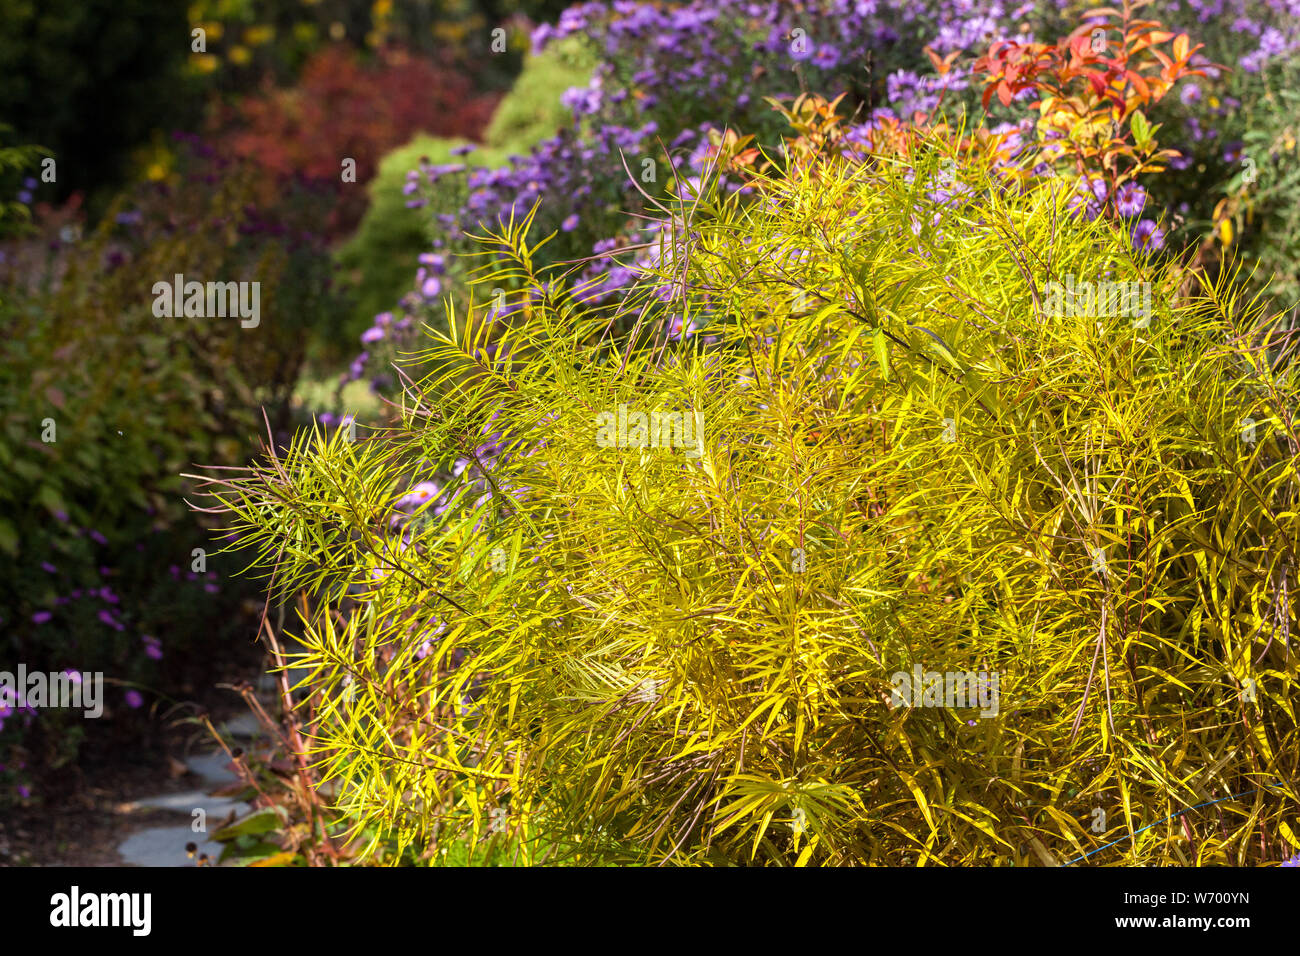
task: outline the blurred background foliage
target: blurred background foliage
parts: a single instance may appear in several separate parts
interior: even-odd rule
[[[184,507],[185,473],[197,462],[238,465],[257,452],[260,440],[283,441],[315,412],[341,401],[312,384],[349,357],[345,343],[356,334],[353,290],[336,276],[335,252],[353,233],[369,205],[367,189],[384,156],[417,136],[480,140],[526,54],[532,17],[559,11],[556,3],[220,0],[216,2],[0,0],[0,312],[7,338],[0,402],[0,650],[32,669],[103,670],[112,680],[107,720],[97,723],[0,704],[0,801],[41,799],[41,774],[71,768],[85,732],[121,740],[144,733],[146,706],[221,677],[213,671],[252,665],[260,654],[247,638],[253,585],[234,579],[237,559],[193,559],[194,548],[215,549],[210,524]],[[152,285],[179,273],[193,280],[260,282],[262,321],[257,329],[241,329],[238,318],[158,318],[152,313]],[[427,236],[406,240],[405,277]],[[344,181],[344,159],[355,160],[355,181]],[[51,420],[56,440],[41,441]]]

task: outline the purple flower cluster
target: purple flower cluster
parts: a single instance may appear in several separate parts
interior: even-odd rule
[[[412,170],[405,186],[409,207],[429,207],[443,236],[433,246],[439,256],[481,229],[522,216],[540,201],[539,230],[558,230],[563,240],[551,243],[557,258],[595,256],[584,278],[594,283],[582,298],[596,303],[630,285],[638,271],[619,251],[643,239],[629,230],[624,211],[637,211],[642,189],[653,194],[673,190],[677,172],[688,180],[700,177],[708,154],[708,129],[784,132],[764,96],[790,97],[804,87],[832,96],[842,90],[866,91],[868,62],[884,81],[877,92],[896,102],[899,115],[934,106],[942,95],[969,91],[969,76],[960,66],[942,78],[935,76],[921,50],[927,43],[939,50],[974,49],[1028,21],[1034,6],[965,0],[821,0],[798,5],[772,0],[698,0],[671,6],[631,0],[578,3],[565,10],[555,25],[539,25],[532,38],[536,52],[561,38],[580,34],[601,59],[587,83],[567,90],[562,100],[573,116],[573,124],[500,169],[470,168],[458,163]],[[400,305],[411,312],[429,307],[444,289],[441,274],[422,266],[413,291]],[[363,336],[363,351],[346,375],[351,381],[363,377],[373,346],[395,336],[378,321]],[[1054,10],[1066,0],[1047,0]]]
[[[16,197],[17,201],[23,205],[30,206],[33,200],[34,194],[38,184],[36,179],[27,176],[22,182],[22,186]]]
[[[538,232],[559,232],[548,248],[556,260],[587,259],[576,298],[591,305],[609,301],[636,281],[648,262],[629,248],[656,242],[624,214],[642,206],[641,189],[660,196],[698,188],[709,158],[709,132],[730,129],[761,136],[785,131],[763,98],[791,96],[803,88],[831,97],[844,90],[864,108],[847,141],[863,143],[879,118],[907,119],[945,104],[973,103],[981,92],[961,60],[940,77],[921,49],[977,55],[997,38],[1054,40],[1074,25],[1070,0],[815,0],[798,4],[769,0],[692,0],[671,6],[639,0],[605,0],[571,5],[554,24],[537,26],[532,38],[535,52],[565,37],[581,37],[599,58],[589,81],[562,94],[573,124],[496,170],[455,163],[412,170],[405,189],[410,206],[428,206],[441,235],[432,248],[440,267],[422,261],[413,290],[399,305],[408,314],[434,308],[447,287],[441,258],[462,246],[468,236],[522,215],[539,203]],[[1300,40],[1300,0],[1175,0],[1159,13],[1171,24],[1205,38],[1201,23],[1232,23],[1233,64],[1249,72],[1291,52]],[[1107,196],[1105,184],[1086,183],[1075,208],[1092,219],[1109,206],[1132,224],[1132,240],[1138,248],[1159,248],[1165,233],[1150,216],[1145,189],[1132,183]],[[380,343],[397,346],[411,330],[409,314],[396,321],[386,312],[362,336],[363,349],[344,379],[360,379]],[[1204,103],[1214,116],[1240,107],[1232,98],[1208,96],[1203,85],[1187,82],[1178,91],[1185,107]],[[1014,162],[1033,132],[1029,120],[1008,130],[1004,163]],[[1194,144],[1218,136],[1204,117],[1188,116],[1186,134]],[[1186,149],[1170,166],[1183,169],[1194,161]],[[745,189],[743,183],[723,180],[724,190]],[[1212,68],[1202,83],[1213,84],[1221,78]]]
[[[93,602],[89,608],[99,623],[115,632],[126,633],[131,616],[123,611],[122,598],[109,583],[96,586],[71,588],[53,597],[53,608],[36,609],[30,616],[31,623],[39,628],[48,625],[59,615],[67,613],[57,610],[85,602]],[[29,726],[38,713],[21,702],[0,699],[0,730],[4,729],[5,719],[22,713],[25,726]],[[162,640],[153,635],[143,634],[140,639],[144,657],[155,662],[163,658]],[[73,526],[69,530],[73,537],[84,537],[102,547],[109,545],[108,537],[95,528]],[[184,575],[191,582],[201,582],[208,593],[220,592],[216,573],[211,571],[201,574],[191,571]],[[128,706],[135,709],[143,705],[143,697],[138,691],[126,691],[125,699]],[[39,562],[40,569],[47,574],[60,577],[63,573],[58,565],[48,560]],[[101,565],[97,570],[101,578],[110,578],[116,573],[113,568]],[[182,578],[181,568],[173,563],[168,570],[171,578],[178,581]],[[53,515],[61,524],[70,524],[70,516],[59,509]],[[165,528],[155,524],[154,534],[162,534]],[[143,550],[144,543],[136,542],[137,550]],[[76,680],[81,678],[73,671],[67,670]]]

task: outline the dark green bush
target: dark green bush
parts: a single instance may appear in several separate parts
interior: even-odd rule
[[[155,129],[187,128],[195,124],[201,105],[199,85],[183,71],[190,52],[190,35],[185,4],[153,0],[3,0],[0,11],[0,118],[11,125],[22,142],[37,142],[53,151],[58,163],[58,181],[40,194],[44,198],[65,198],[77,189],[92,193],[122,182],[131,150],[147,140]]]
[[[275,431],[282,428],[313,320],[332,313],[328,256],[311,234],[321,215],[307,195],[300,210],[289,197],[271,214],[248,204],[256,184],[251,170],[205,161],[201,154],[172,186],[144,185],[122,196],[97,228],[83,239],[68,231],[7,243],[0,271],[0,302],[8,341],[0,382],[0,661],[39,670],[103,671],[106,678],[171,692],[200,665],[210,681],[213,659],[230,660],[243,588],[230,586],[233,558],[196,560],[193,549],[215,550],[205,529],[183,505],[187,484],[179,477],[197,461],[234,464],[247,459],[264,429],[263,409]],[[260,324],[244,329],[239,318],[161,318],[155,315],[153,286],[179,273],[197,281],[260,281]],[[11,715],[0,733],[0,746],[23,739],[33,769],[52,766],[73,753],[82,722],[67,711],[41,711],[29,728],[23,715]],[[119,713],[140,702],[135,697],[125,706],[122,686],[110,692],[108,706]]]

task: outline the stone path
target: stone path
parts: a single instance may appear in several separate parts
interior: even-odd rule
[[[233,810],[238,817],[250,809],[248,804],[210,795],[209,791],[219,788],[237,779],[237,775],[226,768],[228,762],[223,750],[188,758],[185,765],[202,780],[201,788],[190,791],[145,798],[128,805],[126,809],[170,809],[191,819],[182,825],[149,828],[135,832],[117,847],[125,865],[156,867],[178,867],[195,866],[198,856],[205,854],[214,862],[221,852],[221,845],[205,839],[205,834],[214,832]],[[227,722],[222,729],[240,740],[248,740],[259,735],[258,723],[250,713]],[[198,846],[194,859],[189,859],[185,846],[192,842]],[[195,822],[203,822],[202,831],[194,829]]]

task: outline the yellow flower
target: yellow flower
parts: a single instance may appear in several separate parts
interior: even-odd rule
[[[166,166],[159,162],[154,162],[149,165],[146,172],[147,178],[151,181],[159,181],[165,179],[167,174]]]
[[[346,35],[346,28],[342,22],[336,21],[330,24],[329,31],[331,38],[337,41],[343,39]]]
[[[209,74],[215,72],[219,65],[219,60],[214,54],[203,53],[195,56],[193,62],[195,68],[199,73]]]
[[[243,34],[243,42],[249,46],[256,47],[270,42],[275,37],[275,27],[268,25],[256,25],[246,29]]]
[[[206,34],[206,38],[210,40],[219,40],[223,36],[224,30],[224,25],[218,21],[202,22],[195,25],[204,30]]]
[[[372,9],[372,15],[377,19],[382,19],[391,15],[393,7],[392,0],[376,0]]]
[[[242,66],[251,60],[251,53],[248,48],[237,44],[230,49],[228,56],[231,62]]]

